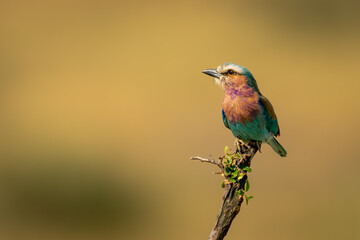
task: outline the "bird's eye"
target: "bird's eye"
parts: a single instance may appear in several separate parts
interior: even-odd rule
[[[230,75],[232,75],[236,73],[232,70],[230,70],[226,73]]]

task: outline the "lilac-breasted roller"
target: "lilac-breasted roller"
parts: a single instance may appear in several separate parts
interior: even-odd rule
[[[285,157],[287,153],[286,151],[275,138],[280,135],[280,131],[277,118],[273,107],[267,98],[260,93],[257,83],[250,71],[243,67],[230,63],[224,63],[216,69],[207,69],[202,72],[213,77],[214,77],[216,82],[221,86],[225,93],[224,99],[222,105],[222,117],[225,126],[230,129],[235,137],[246,143],[250,141],[265,142],[269,144],[276,153],[283,157]]]

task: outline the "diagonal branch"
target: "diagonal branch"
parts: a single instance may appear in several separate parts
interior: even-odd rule
[[[232,222],[240,210],[241,205],[244,199],[244,194],[238,194],[244,192],[247,179],[247,170],[241,170],[242,178],[235,182],[229,182],[230,175],[226,175],[226,169],[225,169],[228,165],[224,164],[225,156],[219,158],[221,162],[218,162],[212,159],[207,159],[200,157],[192,157],[191,160],[200,160],[201,162],[205,162],[217,165],[221,170],[225,177],[225,190],[219,214],[218,214],[216,223],[209,236],[209,240],[222,240],[226,235],[230,227]],[[244,167],[250,167],[251,161],[254,156],[259,149],[260,146],[258,142],[251,142],[246,145],[242,142],[236,138],[235,144],[237,149],[235,153],[236,156],[240,155],[240,158],[234,158],[235,162],[233,164],[239,169],[244,169]]]

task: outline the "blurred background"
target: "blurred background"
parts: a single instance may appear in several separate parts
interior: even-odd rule
[[[233,146],[234,137],[223,125],[221,117],[222,91],[211,78],[201,73],[202,69],[215,68],[223,62],[232,62],[249,68],[257,80],[262,93],[270,99],[275,108],[281,127],[280,143],[288,150],[288,158],[280,158],[266,145],[252,163],[250,195],[254,195],[248,206],[243,205],[228,234],[227,239],[360,239],[360,154],[358,150],[360,129],[359,71],[360,57],[360,10],[358,1],[293,0],[287,1],[90,1],[36,1],[0,1],[0,8],[0,214],[1,239],[173,239],[207,239],[216,219],[222,198],[221,176],[211,174],[217,170],[214,166],[189,161],[190,156],[221,156],[225,145]]]

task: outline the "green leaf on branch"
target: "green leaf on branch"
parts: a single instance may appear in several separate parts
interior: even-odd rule
[[[250,167],[247,166],[240,168],[244,171],[251,172],[252,170]]]
[[[231,157],[232,156],[227,155],[229,156],[226,156],[227,161],[226,164],[228,165],[232,164],[233,160]]]
[[[238,177],[238,180],[241,180],[244,176],[243,172],[242,174],[241,172]]]
[[[228,181],[234,183],[238,182],[237,181],[236,179],[230,178],[229,177]]]
[[[224,153],[225,151],[225,155],[229,155],[227,154],[228,148],[228,146],[225,146]]]
[[[233,178],[234,177],[236,177],[240,174],[239,173],[238,169],[235,169],[232,173]]]
[[[244,192],[241,188],[238,192],[237,190],[237,193],[240,197],[244,195]]]
[[[244,188],[244,191],[247,192],[250,188],[250,184],[248,180],[246,180]]]
[[[232,172],[232,169],[229,167],[225,167],[224,172],[226,177],[227,176]]]
[[[246,205],[248,205],[248,201],[253,198],[255,197],[253,196],[249,196],[245,195]]]

